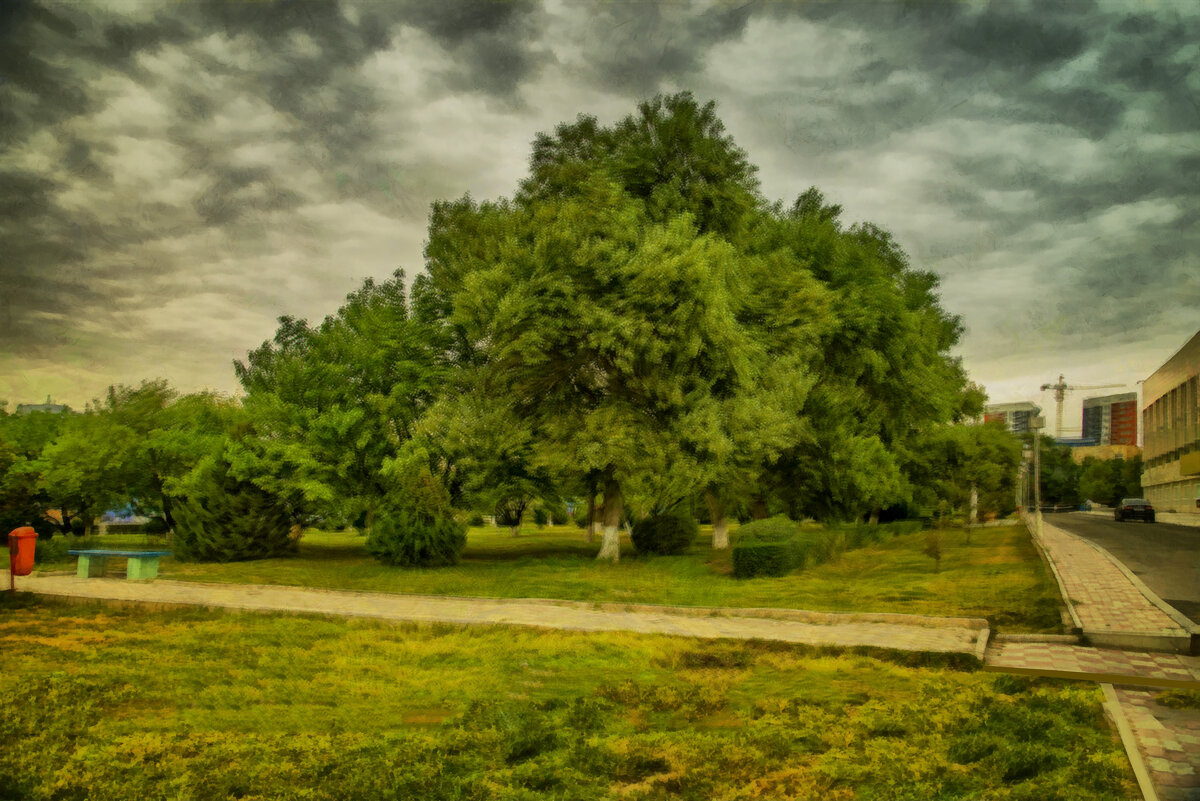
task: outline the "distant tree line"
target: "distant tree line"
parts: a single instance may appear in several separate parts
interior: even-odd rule
[[[403,564],[453,562],[462,539],[455,509],[493,514],[516,529],[532,507],[560,509],[566,499],[599,531],[601,559],[619,558],[618,526],[652,514],[679,513],[712,521],[715,547],[727,547],[727,521],[783,515],[845,521],[902,517],[937,504],[961,511],[975,492],[982,513],[1011,510],[1021,443],[999,425],[965,425],[980,413],[984,397],[951,353],[963,330],[959,319],[941,308],[935,275],[914,268],[888,231],[870,223],[844,224],[841,209],[812,187],[789,204],[765,200],[747,156],[725,133],[714,107],[683,94],[653,99],[610,127],[584,116],[534,140],[528,175],[510,198],[480,202],[468,197],[433,204],[423,273],[407,289],[402,271],[381,282],[369,280],[319,325],[284,316],[275,335],[234,366],[245,398],[174,394],[163,381],[115,389],[80,415],[0,417],[0,501],[6,521],[31,516],[64,530],[118,503],[161,517],[199,558],[241,558],[289,549],[301,525],[358,526],[382,560]],[[289,532],[257,550],[204,539],[252,513]]]

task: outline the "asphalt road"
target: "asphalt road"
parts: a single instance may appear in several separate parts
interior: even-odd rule
[[[1118,522],[1112,519],[1084,513],[1045,514],[1046,522],[1069,532],[1086,538],[1105,549],[1122,563],[1160,597],[1195,622],[1200,623],[1200,528],[1162,523],[1145,523],[1140,521]]]

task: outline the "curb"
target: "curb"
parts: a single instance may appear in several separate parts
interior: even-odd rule
[[[1116,727],[1128,759],[1133,770],[1144,801],[1159,801],[1159,797],[1153,785],[1147,768],[1138,748],[1135,735],[1111,683],[1100,683],[1105,698],[1104,709]]]

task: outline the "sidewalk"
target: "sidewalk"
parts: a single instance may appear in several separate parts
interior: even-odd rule
[[[1181,616],[1169,614],[1143,585],[1106,553],[1099,550],[1082,538],[1068,533],[1043,520],[1043,529],[1040,545],[1050,562],[1069,608],[1086,638],[1095,645],[1142,650],[1171,650],[1183,653],[1190,652],[1193,626]]]
[[[1167,648],[1184,653],[1148,653],[1045,643],[997,643],[988,649],[985,669],[1084,679],[1125,686],[1106,688],[1120,715],[1127,719],[1132,740],[1124,740],[1131,761],[1153,787],[1145,796],[1170,801],[1197,801],[1200,797],[1200,710],[1171,709],[1154,701],[1160,690],[1142,689],[1147,686],[1200,690],[1200,657],[1183,654],[1195,651],[1197,627],[1164,604],[1144,584],[1105,551],[1044,521],[1039,546],[1050,563],[1074,619],[1090,642],[1121,648]]]

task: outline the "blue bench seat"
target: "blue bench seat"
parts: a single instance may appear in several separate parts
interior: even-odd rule
[[[164,556],[172,556],[172,551],[131,551],[96,549],[87,550],[68,550],[69,554],[78,556],[77,576],[82,578],[104,576],[109,558],[126,558],[127,562],[126,578],[133,580],[150,580],[157,577],[159,559]]]

